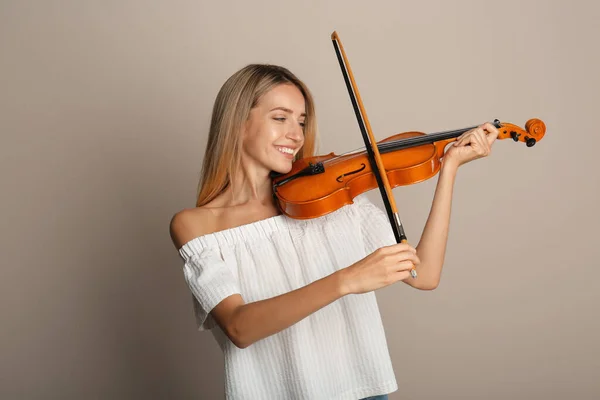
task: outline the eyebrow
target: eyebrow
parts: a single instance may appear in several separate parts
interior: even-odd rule
[[[293,114],[293,110],[290,109],[285,107],[276,107],[272,109],[269,111],[280,110]],[[306,113],[303,113],[299,116],[303,116],[306,117]]]

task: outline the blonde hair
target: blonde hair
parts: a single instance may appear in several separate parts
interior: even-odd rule
[[[222,86],[216,98],[213,108],[208,140],[198,185],[196,207],[207,204],[224,191],[231,183],[231,178],[239,172],[241,160],[241,134],[242,126],[249,117],[251,109],[256,106],[263,95],[279,84],[293,84],[301,91],[305,100],[306,115],[304,131],[304,144],[301,150],[296,154],[296,159],[313,156],[315,151],[316,135],[316,124],[314,102],[311,94],[306,85],[287,69],[280,66],[265,64],[250,64],[233,74]]]

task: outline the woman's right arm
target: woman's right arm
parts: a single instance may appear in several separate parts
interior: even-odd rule
[[[211,312],[212,316],[235,345],[240,348],[245,348],[262,339],[277,333],[293,325],[306,317],[338,299],[344,295],[343,289],[340,279],[340,274],[334,273],[301,288],[275,297],[245,304],[240,294],[230,296],[217,305]]]
[[[357,294],[369,292],[392,284],[407,278],[414,264],[420,264],[415,249],[405,243],[381,248],[354,264],[298,289],[272,298],[245,304],[240,295],[230,296],[217,305],[212,312],[213,317],[237,347],[244,348],[262,339],[279,332],[289,327],[336,300],[348,294]]]
[[[245,348],[258,341],[284,330],[331,303],[348,294],[359,294],[369,292],[392,284],[407,278],[413,266],[420,263],[414,248],[406,244],[396,244],[379,249],[353,264],[305,286],[275,297],[246,304],[241,295],[237,294],[229,296],[216,305],[210,312],[216,322],[237,347]],[[171,236],[177,248],[191,238],[200,235],[179,219],[174,217],[171,227]]]

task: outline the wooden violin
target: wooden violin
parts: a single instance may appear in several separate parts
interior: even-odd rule
[[[295,161],[289,173],[273,177],[273,193],[283,214],[295,219],[308,219],[325,215],[353,202],[353,198],[378,187],[368,156],[365,149],[336,156],[333,152],[326,155],[310,157]],[[389,137],[377,143],[389,183],[391,188],[422,182],[436,175],[440,169],[445,147],[463,133],[477,127],[473,126],[467,128],[431,134],[419,132],[406,132]],[[539,119],[530,119],[525,125],[525,130],[513,124],[500,122],[496,119],[493,123],[500,131],[498,139],[512,139],[518,142],[524,142],[527,147],[532,147],[543,138],[546,130],[544,122]]]

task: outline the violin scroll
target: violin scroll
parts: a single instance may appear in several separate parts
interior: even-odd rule
[[[546,127],[543,121],[539,119],[529,119],[525,125],[525,130],[516,125],[509,123],[501,122],[500,125],[498,139],[504,139],[511,138],[515,141],[524,142],[528,148],[533,146],[544,137],[546,131]]]

